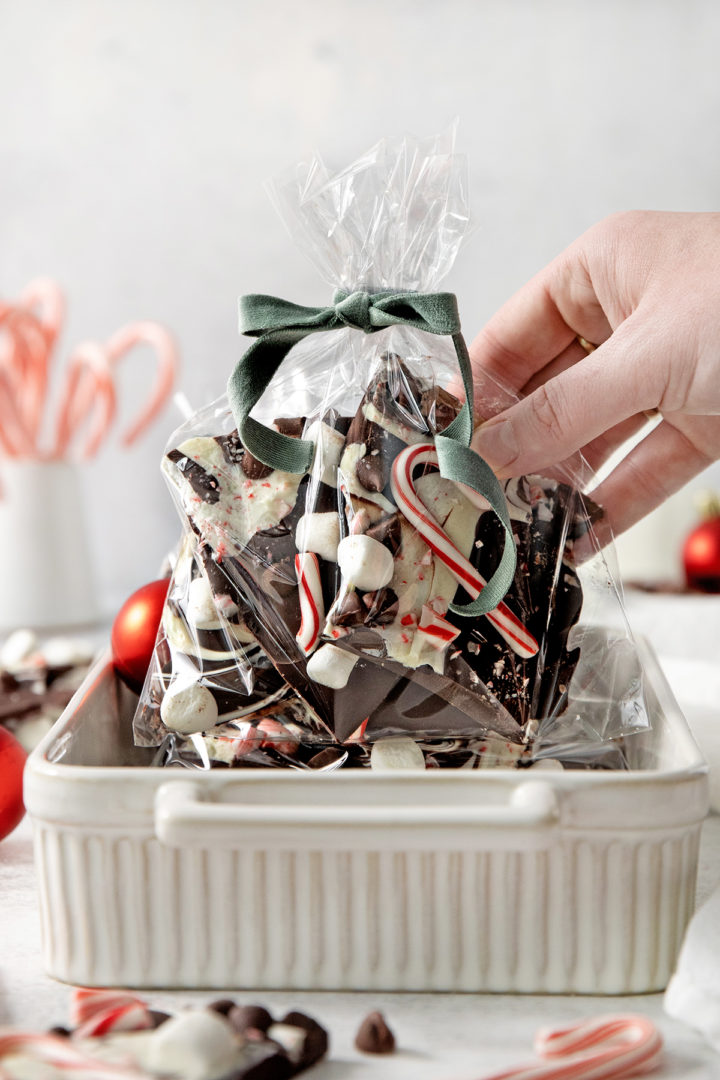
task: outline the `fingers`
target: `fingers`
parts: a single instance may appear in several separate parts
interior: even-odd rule
[[[626,530],[659,505],[710,464],[717,454],[697,448],[687,436],[670,422],[664,420],[635,446],[606,479],[591,492],[591,498],[605,509],[608,521],[615,535]],[[720,418],[713,418],[713,423],[717,430],[715,436],[716,450],[720,452]],[[703,417],[703,423],[707,425],[708,419]]]
[[[592,471],[597,472],[620,447],[644,428],[649,423],[648,416],[644,413],[638,413],[619,423],[581,448],[582,455]]]
[[[641,323],[637,332],[631,317],[599,349],[545,383],[527,397],[479,427],[473,439],[473,448],[486,459],[499,476],[504,477],[537,471],[557,463],[634,415],[656,407],[661,400],[663,388],[659,383],[661,369],[653,364],[653,344]]]
[[[542,385],[585,358],[589,352],[574,338],[572,343],[542,368],[533,374],[529,379],[520,389],[521,396],[526,396]]]
[[[498,377],[512,390],[518,391],[536,374],[569,346],[579,334],[595,344],[605,342],[613,331],[599,303],[586,264],[584,249],[585,239],[581,237],[513,296],[492,318],[472,343],[469,350],[474,373],[478,379],[485,373]]]

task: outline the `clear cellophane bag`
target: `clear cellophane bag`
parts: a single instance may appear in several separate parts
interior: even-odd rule
[[[310,334],[293,348],[253,411],[258,420],[283,434],[315,443],[313,465],[303,474],[282,471],[258,461],[242,443],[227,397],[204,409],[173,434],[162,465],[185,529],[152,663],[133,724],[136,743],[158,747],[157,762],[206,768],[212,766],[324,769],[371,765],[391,739],[405,764],[428,767],[526,766],[548,757],[569,766],[624,767],[623,738],[648,726],[641,671],[617,587],[594,528],[603,514],[583,493],[593,480],[581,460],[545,476],[518,476],[502,483],[517,557],[514,578],[500,605],[483,616],[455,613],[498,568],[506,535],[495,513],[463,485],[443,477],[432,460],[432,446],[458,415],[462,404],[456,354],[451,339],[399,324],[366,335],[351,327]],[[431,140],[385,139],[347,169],[332,175],[315,159],[274,182],[270,192],[290,231],[329,283],[344,293],[434,292],[449,270],[469,226],[464,160],[454,153],[452,135]],[[475,374],[475,416],[478,423],[506,407],[514,398],[496,378]],[[403,508],[406,497],[421,505],[421,518]]]

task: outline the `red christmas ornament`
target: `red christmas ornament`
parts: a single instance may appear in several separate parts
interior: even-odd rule
[[[708,593],[720,593],[720,501],[717,496],[708,495],[704,498],[701,509],[704,520],[689,534],[684,543],[682,553],[686,582],[689,588]]]
[[[142,688],[152,656],[166,598],[169,588],[169,579],[162,579],[150,583],[140,588],[129,597],[120,609],[112,627],[111,640],[114,665],[117,672],[130,688],[139,693]]]
[[[5,728],[0,725],[0,840],[7,836],[17,826],[24,815],[23,794],[23,772],[27,754],[15,737]]]

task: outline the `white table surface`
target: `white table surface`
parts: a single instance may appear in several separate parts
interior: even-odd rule
[[[359,993],[255,993],[239,990],[233,993],[158,992],[147,995],[156,1007],[169,1009],[206,1003],[218,996],[232,996],[243,1002],[261,1001],[276,1013],[296,1007],[313,1014],[330,1029],[331,1056],[307,1075],[318,1080],[478,1080],[494,1071],[532,1061],[532,1039],[537,1027],[621,1011],[639,1011],[651,1017],[661,1028],[667,1045],[663,1066],[652,1075],[666,1080],[719,1080],[720,1058],[695,1032],[664,1015],[661,994],[627,997],[464,995]],[[0,1023],[41,1029],[67,1020],[69,989],[43,974],[30,825],[26,819],[0,846]],[[632,624],[651,638],[664,663],[671,683],[691,722],[696,718],[700,743],[720,720],[712,657],[720,640],[720,597],[699,611],[695,603],[660,605],[657,599],[631,596],[628,605]],[[372,1009],[381,1009],[395,1032],[399,1051],[387,1059],[364,1056],[353,1050],[353,1037],[361,1018]],[[702,901],[720,880],[720,816],[713,814],[704,825],[697,900]],[[687,633],[678,630],[682,615],[688,614]],[[712,738],[705,749],[712,765]],[[660,606],[667,613],[667,620],[657,619]],[[720,743],[718,739],[717,766],[720,775]],[[696,648],[688,637],[696,635]]]

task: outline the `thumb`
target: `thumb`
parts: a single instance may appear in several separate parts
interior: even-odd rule
[[[491,466],[500,477],[516,476],[540,470],[561,462],[589,442],[629,417],[659,405],[663,392],[661,369],[646,332],[638,333],[631,317],[595,351],[542,385],[527,397],[478,427],[471,445]]]

